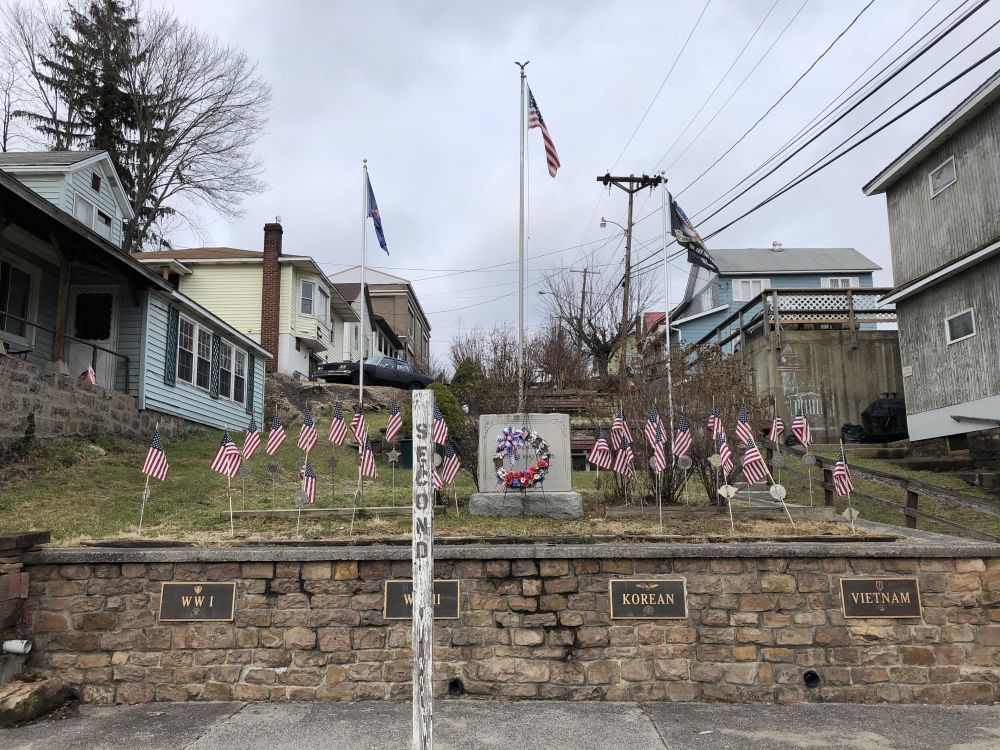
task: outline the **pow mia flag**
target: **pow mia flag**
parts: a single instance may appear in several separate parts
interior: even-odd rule
[[[672,195],[668,193],[670,205],[671,232],[678,243],[687,250],[687,260],[692,264],[706,269],[715,273],[719,273],[719,269],[710,256],[699,234],[692,223],[674,199]]]

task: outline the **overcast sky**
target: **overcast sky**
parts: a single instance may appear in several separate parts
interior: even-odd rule
[[[530,256],[545,256],[529,262],[529,285],[554,265],[581,263],[581,249],[553,251],[612,238],[618,229],[598,227],[601,214],[624,224],[625,195],[601,189],[594,177],[609,171],[638,174],[665,168],[675,194],[687,186],[767,110],[868,3],[864,0],[748,0],[711,0],[689,44],[630,144],[625,148],[704,6],[704,0],[506,2],[282,2],[180,0],[172,4],[180,17],[257,57],[262,75],[275,88],[270,126],[258,145],[266,166],[267,192],[247,201],[245,217],[232,224],[217,219],[207,223],[208,243],[260,250],[263,223],[281,215],[286,252],[310,255],[331,272],[360,262],[362,159],[367,158],[391,253],[387,259],[369,234],[370,264],[410,279],[431,322],[433,352],[442,355],[460,328],[517,319],[518,124],[519,82],[514,60],[530,59],[529,80],[563,163],[555,180],[548,176],[539,131],[529,131]],[[892,284],[885,197],[865,198],[860,187],[998,67],[996,57],[844,159],[709,242],[711,247],[840,246],[852,246],[882,265],[876,285]],[[893,57],[954,9],[960,0],[876,0],[855,25],[749,136],[678,200],[692,216],[734,185],[812,119],[923,13],[935,6],[892,52]],[[781,186],[956,52],[1000,16],[1000,3],[992,3],[890,85],[751,193],[698,228],[706,235]],[[996,28],[923,86],[926,92],[999,44]],[[664,161],[663,157],[769,12],[770,16],[707,105]],[[660,219],[656,214],[636,226],[636,243],[659,247]],[[797,12],[795,20],[708,128],[695,140],[696,135],[739,85]],[[595,255],[606,273],[621,275],[614,240]],[[537,288],[529,289],[529,326],[543,323]],[[688,267],[677,260],[671,302],[679,301]],[[638,196],[636,219],[659,207],[660,196]],[[193,235],[176,237],[177,245],[201,244]]]

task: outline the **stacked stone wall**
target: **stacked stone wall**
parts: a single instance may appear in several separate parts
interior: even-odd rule
[[[557,700],[798,701],[989,703],[1000,699],[1000,560],[990,556],[959,558],[850,558],[830,556],[793,557],[667,558],[593,557],[437,560],[435,577],[461,580],[460,619],[436,621],[435,684],[438,694]],[[37,645],[32,664],[67,678],[88,702],[125,703],[171,700],[313,701],[410,698],[410,623],[383,619],[383,582],[410,575],[405,560],[288,560],[288,549],[261,561],[267,550],[243,551],[244,560],[205,562],[153,561],[156,553],[105,552],[112,562],[58,562],[59,551],[32,556],[27,621]],[[922,591],[923,617],[906,619],[845,619],[841,611],[839,578],[850,576],[916,576]],[[610,579],[671,577],[686,579],[689,617],[681,620],[612,620],[608,609]],[[157,613],[163,581],[237,581],[234,622],[160,623]],[[803,684],[808,669],[820,677],[816,688]]]

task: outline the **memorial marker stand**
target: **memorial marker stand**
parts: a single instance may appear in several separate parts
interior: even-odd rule
[[[430,390],[419,390],[412,393],[413,452],[412,495],[412,571],[413,583],[412,612],[412,750],[432,750],[433,746],[433,584],[434,568],[433,551],[434,519],[433,496],[434,452],[433,431],[434,393]]]

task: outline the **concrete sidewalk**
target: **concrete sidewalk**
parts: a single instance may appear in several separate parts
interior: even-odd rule
[[[808,748],[845,748],[849,750],[997,750],[1000,746],[1000,706],[913,706],[806,704],[791,706],[724,704],[515,702],[511,703],[453,700],[436,704],[435,749],[440,750],[510,749],[515,750],[658,750],[798,750]],[[0,731],[0,747],[11,750],[251,750],[259,748],[270,750],[408,750],[410,733],[410,706],[403,703],[368,702],[360,703],[258,704],[226,703],[166,703],[111,707],[81,706],[77,717],[40,721],[30,726]]]

